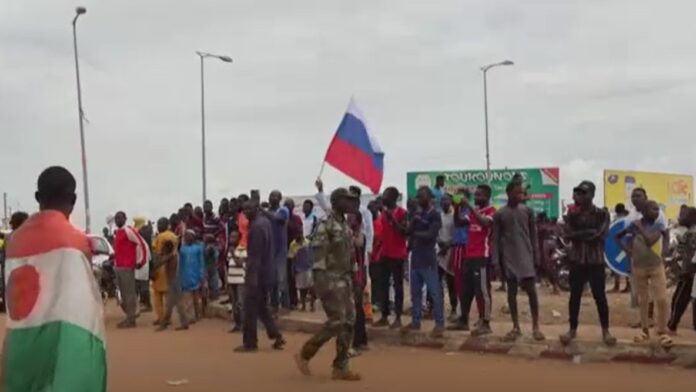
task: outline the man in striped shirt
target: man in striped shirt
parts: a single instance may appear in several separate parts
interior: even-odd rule
[[[489,273],[491,250],[490,233],[496,209],[490,205],[491,189],[488,185],[479,185],[476,189],[474,195],[475,206],[471,207],[467,198],[462,199],[462,207],[468,211],[469,230],[462,270],[463,282],[461,296],[461,317],[455,329],[468,329],[470,308],[473,300],[475,299],[479,308],[480,321],[476,329],[472,332],[473,337],[491,334],[490,322],[492,301],[491,290],[491,282]]]

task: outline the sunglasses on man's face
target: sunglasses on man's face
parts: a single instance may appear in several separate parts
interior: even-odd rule
[[[586,195],[588,192],[586,190],[582,189],[574,189],[574,193],[580,195]]]

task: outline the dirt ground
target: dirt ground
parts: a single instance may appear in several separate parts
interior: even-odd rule
[[[483,355],[468,353],[446,353],[436,350],[373,346],[372,350],[353,361],[352,365],[365,379],[355,385],[330,381],[330,367],[334,346],[328,343],[312,363],[314,374],[311,378],[300,376],[291,358],[308,336],[295,334],[287,336],[289,343],[284,352],[272,352],[267,341],[261,341],[261,352],[253,354],[235,354],[231,350],[241,342],[241,336],[226,333],[228,325],[220,320],[203,320],[187,331],[155,333],[150,325],[151,315],[143,315],[137,329],[122,331],[114,328],[119,316],[115,309],[110,308],[107,317],[109,373],[109,390],[113,392],[129,391],[170,392],[216,392],[225,390],[244,391],[327,391],[374,391],[395,390],[412,391],[435,390],[446,391],[464,387],[475,390],[505,390],[532,387],[538,392],[562,390],[566,392],[596,390],[637,391],[683,391],[691,388],[695,379],[693,371],[659,366],[620,364],[576,364],[545,360],[531,361],[496,355]],[[171,386],[167,381],[187,380],[183,385]],[[3,326],[0,335],[4,335],[4,321]]]
[[[553,295],[550,288],[541,285],[539,289],[540,295],[541,323],[547,325],[566,325],[568,318],[568,304],[569,292],[563,292],[557,295]],[[630,308],[630,293],[607,293],[610,311],[610,325],[616,327],[626,327],[639,320],[638,309]],[[580,323],[588,325],[599,325],[595,304],[587,286],[582,301],[580,316]],[[500,284],[496,282],[493,285],[493,321],[509,320],[509,315],[502,309],[507,302],[506,293],[496,291]],[[527,323],[531,322],[526,294],[520,292],[518,296],[518,307],[521,314],[521,321]],[[684,314],[680,323],[680,329],[692,329],[692,315],[691,306]],[[471,319],[476,321],[475,306],[472,306],[472,312]],[[445,308],[449,312],[449,303],[446,297],[445,302]],[[613,282],[607,282],[607,288],[611,289]],[[671,302],[672,290],[668,294]],[[626,284],[622,280],[621,289]]]

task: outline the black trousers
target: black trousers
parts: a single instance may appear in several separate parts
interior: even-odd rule
[[[694,276],[692,275],[686,276],[682,275],[678,282],[672,298],[671,307],[671,315],[668,324],[668,328],[673,331],[676,331],[682,316],[692,301],[691,294],[694,281]],[[696,329],[696,306],[692,306],[692,318],[693,328]]]
[[[257,329],[257,323],[259,319],[266,330],[269,339],[275,339],[281,336],[278,328],[275,323],[268,306],[268,300],[272,287],[261,285],[256,287],[245,286],[243,326],[243,343],[246,348],[254,348],[258,346]]]
[[[288,288],[289,290],[289,301],[291,309],[296,308],[299,302],[298,293],[296,286],[295,276],[295,272],[293,269],[293,264],[290,258],[287,263]]]
[[[404,273],[404,260],[398,259],[383,258],[382,261],[372,265],[379,265],[380,285],[380,307],[383,317],[387,317],[390,315],[389,292],[392,281],[395,293],[395,301],[394,311],[397,317],[401,316],[403,312],[404,288],[403,289]]]
[[[468,324],[471,305],[474,298],[479,303],[483,304],[483,309],[478,308],[484,311],[479,316],[484,321],[489,322],[491,318],[492,297],[491,294],[491,283],[488,271],[488,265],[489,263],[487,258],[480,258],[478,259],[465,259],[463,267],[463,277],[461,305],[461,314],[460,321],[464,324]]]
[[[589,283],[596,306],[601,326],[604,330],[609,328],[609,310],[605,290],[605,265],[572,265],[569,275],[570,290],[569,309],[569,318],[570,328],[575,331],[578,327],[578,320],[582,296],[586,283]]]
[[[452,312],[456,312],[457,307],[459,302],[458,297],[456,293],[455,282],[455,278],[444,270],[441,266],[438,269],[441,284],[444,278],[444,284],[442,284],[442,290],[443,294],[442,298],[444,298],[444,291],[445,287],[447,287],[449,300]]]
[[[352,346],[355,348],[359,348],[368,345],[368,340],[366,326],[366,319],[363,304],[363,298],[364,286],[356,284],[354,287],[354,299],[356,314]]]

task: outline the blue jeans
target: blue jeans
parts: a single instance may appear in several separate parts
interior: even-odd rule
[[[276,281],[277,283],[274,288],[271,298],[271,306],[277,309],[281,307],[286,309],[290,309],[290,303],[288,282],[287,267],[288,260],[285,257],[282,262],[279,262],[280,258],[276,257]]]
[[[436,326],[440,327],[444,327],[444,316],[442,290],[437,267],[433,266],[424,268],[412,268],[410,275],[412,311],[412,322],[415,326],[420,327],[422,314],[422,306],[423,286],[426,285],[427,292],[431,294],[433,302],[433,308]]]

